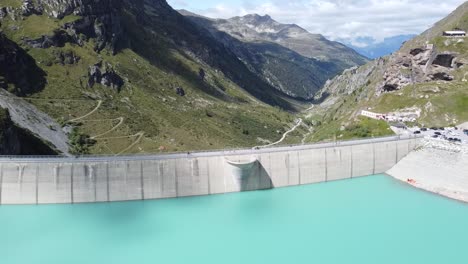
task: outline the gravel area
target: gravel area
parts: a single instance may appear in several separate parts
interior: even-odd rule
[[[449,139],[453,139],[451,141],[455,141],[454,139],[459,140],[458,143],[468,144],[468,135],[464,131],[466,125],[463,125],[456,129],[452,127],[438,128],[423,128],[415,127],[404,129],[400,128],[392,127],[392,129],[396,134],[403,135],[411,135],[417,133],[427,138],[438,139],[444,141],[449,141]]]
[[[468,145],[451,143],[442,140],[426,139],[422,142],[421,147],[411,153],[390,170],[386,173],[397,179],[408,183],[416,187],[454,199],[466,202],[468,202]]]

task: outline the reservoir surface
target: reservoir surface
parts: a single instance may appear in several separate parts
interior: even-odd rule
[[[412,188],[387,176],[378,176],[312,185],[243,193],[164,200],[115,203],[29,206],[0,206],[0,264],[29,264],[36,263],[59,264],[92,264],[201,263],[361,263],[409,263],[414,264],[465,263],[468,258],[466,243],[468,236],[468,205],[454,201]]]

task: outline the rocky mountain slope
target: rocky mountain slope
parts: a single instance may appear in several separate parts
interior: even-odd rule
[[[249,68],[253,72],[281,91],[292,96],[310,100],[316,92],[322,87],[325,82],[348,68],[365,64],[368,60],[353,50],[339,43],[330,41],[318,34],[312,34],[297,25],[281,24],[274,20],[269,16],[249,15],[227,19],[211,19],[194,14],[184,10],[178,11],[189,18],[201,27],[210,31],[212,35],[238,56]]]
[[[0,155],[54,155],[58,152],[34,135],[30,134],[29,130],[23,129],[19,127],[12,121],[8,111],[0,108]]]
[[[317,99],[321,99],[323,103],[315,108],[324,124],[318,128],[315,135],[311,137],[312,141],[328,138],[332,135],[341,135],[347,128],[356,124],[361,110],[369,110],[382,113],[395,113],[414,117],[419,125],[432,126],[443,126],[460,124],[468,120],[468,71],[468,40],[464,38],[443,37],[443,32],[457,28],[468,31],[468,3],[465,3],[450,15],[419,36],[409,41],[397,52],[390,56],[373,61],[361,67],[350,70],[328,82],[317,95]]]
[[[50,136],[48,142],[56,146],[62,143],[53,144],[54,138],[62,138],[64,132],[68,137],[70,153],[107,153],[105,154],[147,153],[248,146],[254,146],[261,142],[276,141],[294,122],[294,111],[302,106],[253,73],[236,55],[205,30],[197,26],[174,10],[163,0],[9,0],[0,2],[0,20],[2,35],[0,39],[5,45],[0,46],[0,60],[7,63],[0,64],[0,85],[8,92],[21,96],[22,104],[29,105],[50,116],[52,121],[35,122],[50,129],[44,134],[38,133],[37,128],[31,128],[33,133],[42,137]],[[27,120],[35,118],[24,111],[19,111],[20,115],[18,119]],[[65,149],[56,148],[65,153]]]

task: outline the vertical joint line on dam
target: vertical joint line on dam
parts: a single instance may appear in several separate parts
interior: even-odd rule
[[[353,148],[351,145],[350,152],[351,152],[350,155],[351,155],[350,162],[350,173],[352,179],[353,177],[353,162],[354,164],[353,159]]]
[[[290,160],[291,156],[290,158],[290,154],[291,153],[287,152],[285,162],[285,168],[290,168],[290,162],[291,164]],[[287,183],[289,187],[290,184],[290,171],[289,169],[287,170],[286,171]]]
[[[128,161],[126,161],[125,164],[125,176],[124,174],[125,178],[125,194],[128,198],[128,188],[129,168],[130,165]]]
[[[158,173],[157,175],[160,177],[161,182],[160,186],[159,190],[160,188],[160,192],[163,196],[164,194],[164,183],[165,183],[163,171],[162,165],[160,162],[157,167]],[[156,174],[156,171],[155,172]]]
[[[107,198],[107,202],[110,202],[110,195],[109,178],[109,162],[106,162],[106,186]]]
[[[299,166],[300,164],[300,154],[301,153],[297,152],[297,159],[298,169],[299,185],[302,185],[301,170]]]
[[[97,178],[98,176],[93,174],[96,174],[94,173],[94,169],[91,171],[93,171],[91,175],[92,175],[93,179],[94,189],[94,200],[96,203],[97,199]]]
[[[376,158],[375,151],[376,153],[375,149],[375,145],[372,145],[373,155],[373,174],[377,173],[376,172],[376,164],[375,160]]]
[[[208,189],[208,194],[212,194],[211,191],[211,186],[210,171],[210,167],[209,162],[210,161],[206,160],[207,171],[207,175]]]
[[[72,162],[71,167],[71,174],[70,172],[71,178],[71,202],[73,205],[74,201],[74,178],[73,180],[74,176],[74,166]]]
[[[36,187],[35,185],[36,190],[35,191],[35,195],[36,205],[38,204],[39,200],[39,178],[38,180],[39,174],[39,165],[36,165],[35,174],[35,179]]]
[[[141,194],[142,200],[145,200],[144,182],[144,176],[143,161],[141,161],[140,164],[140,179],[141,183],[140,181]]]
[[[180,196],[179,195],[179,185],[178,174],[177,167],[176,165],[174,169],[175,179],[175,189],[176,197]]]
[[[328,156],[327,158],[328,152],[326,148],[325,149],[325,182],[328,182]]]
[[[0,164],[0,206],[2,203],[2,196],[3,180],[3,165]]]
[[[395,164],[398,163],[399,150],[398,147],[398,141],[396,141],[395,144],[396,151],[395,152],[396,154],[395,159]]]

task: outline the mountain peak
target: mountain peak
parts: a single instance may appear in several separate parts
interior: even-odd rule
[[[229,20],[231,20],[240,21],[255,24],[266,24],[279,23],[274,20],[270,16],[266,14],[262,16],[263,15],[255,14],[247,14],[247,15],[240,17],[235,17]]]
[[[273,20],[268,14],[262,15],[264,16],[255,13],[253,14],[248,14],[244,16],[243,17],[243,18],[252,19],[267,21],[269,20]]]

